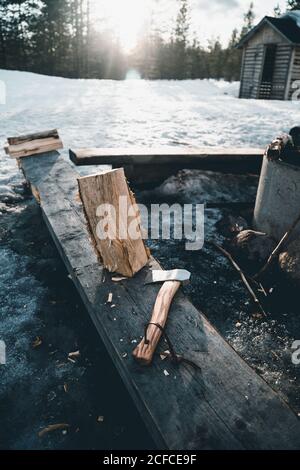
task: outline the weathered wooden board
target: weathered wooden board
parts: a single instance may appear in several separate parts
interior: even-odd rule
[[[113,164],[120,165],[132,163],[133,164],[150,165],[155,164],[159,159],[159,163],[172,163],[184,161],[185,164],[194,164],[198,161],[208,160],[212,162],[248,160],[252,162],[259,162],[262,158],[264,150],[256,148],[251,149],[247,148],[223,148],[209,147],[205,148],[175,147],[149,148],[144,147],[135,148],[95,148],[74,150],[70,149],[70,157],[73,162],[78,165],[95,164]]]
[[[63,148],[63,144],[59,136],[57,129],[47,131],[14,137],[10,137],[7,139],[8,143],[4,148],[6,154],[7,154],[14,158],[20,158],[25,156],[38,155],[42,153],[48,152],[56,150]]]
[[[8,137],[7,140],[9,145],[16,145],[32,141],[32,140],[43,139],[52,138],[59,139],[59,135],[57,129],[54,129],[46,131],[43,132],[33,133],[25,135],[21,135],[16,137]]]
[[[223,171],[229,173],[242,173],[249,172],[258,173],[261,167],[264,150],[260,149],[241,149],[207,148],[196,149],[192,148],[170,147],[164,147],[162,148],[103,148],[70,150],[70,159],[77,165],[111,164],[115,168],[124,167],[126,176],[136,184],[158,184],[170,176],[175,174],[182,169],[199,169],[219,171]]]
[[[43,153],[61,149],[63,148],[63,144],[61,140],[55,138],[49,137],[51,138],[39,139],[14,145],[9,145],[5,147],[5,152],[14,158],[22,158],[27,156],[38,155]]]
[[[199,311],[180,292],[173,303],[167,330],[178,353],[191,358],[201,366],[202,372],[185,365],[177,366],[156,356],[151,368],[142,368],[133,359],[131,353],[143,334],[144,326],[149,318],[160,286],[143,284],[149,269],[160,268],[153,258],[148,266],[141,271],[133,278],[116,284],[98,262],[87,231],[81,205],[78,200],[77,173],[58,153],[51,153],[40,158],[30,157],[22,159],[21,166],[40,203],[44,218],[60,254],[113,361],[159,448],[184,449],[300,449],[300,423],[296,415],[266,383],[256,374],[222,338]],[[107,301],[110,292],[113,297],[114,309]],[[164,370],[170,374],[165,376]],[[162,350],[167,348],[162,344]]]

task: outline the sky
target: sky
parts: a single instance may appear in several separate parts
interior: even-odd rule
[[[125,49],[129,51],[134,47],[141,32],[146,28],[149,23],[151,10],[155,21],[164,29],[168,30],[177,15],[179,0],[92,0],[93,4],[92,11],[94,16],[105,16],[107,24],[113,28],[118,34],[121,42]],[[244,13],[248,10],[251,0],[189,0],[191,17],[191,30],[199,39],[204,47],[210,38],[219,38],[224,45],[228,41],[234,28],[241,28]],[[264,15],[272,15],[275,7],[278,3],[284,12],[287,0],[254,0],[254,7],[257,23]]]
[[[247,0],[191,0],[192,7],[193,29],[198,32],[200,39],[203,43],[212,36],[217,37],[219,36],[222,42],[227,41],[235,27],[239,28],[243,20],[243,16],[249,7],[251,1]],[[284,13],[287,0],[254,0],[254,9],[256,16],[256,22],[266,15],[273,15],[274,8],[278,3]]]

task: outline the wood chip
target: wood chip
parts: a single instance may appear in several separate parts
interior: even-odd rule
[[[70,428],[70,426],[69,424],[61,423],[59,424],[49,425],[38,433],[38,436],[41,437],[51,432],[58,430],[66,430]]]
[[[49,355],[52,356],[56,354],[57,352],[58,354],[58,350],[56,350],[49,352]]]
[[[65,394],[66,393],[68,393],[68,386],[65,382],[64,387]]]
[[[79,351],[72,352],[68,354],[68,357],[72,359],[75,359],[80,357],[80,351],[78,350]]]
[[[112,281],[115,282],[120,282],[124,280],[126,280],[129,278],[125,277],[112,277]]]
[[[42,341],[40,337],[36,337],[36,338],[32,344],[32,347],[35,349],[41,346],[42,345]]]
[[[98,416],[97,421],[100,423],[104,422],[104,416]]]
[[[161,360],[165,360],[166,358],[170,356],[170,351],[167,350],[162,353],[160,355]]]
[[[113,294],[111,293],[109,293],[107,301],[107,303],[112,303],[113,298]]]
[[[263,317],[263,315],[261,313],[257,312],[258,313],[255,313],[251,316],[255,319],[262,319]]]
[[[168,371],[166,370],[164,370],[164,374],[166,377],[170,375]]]

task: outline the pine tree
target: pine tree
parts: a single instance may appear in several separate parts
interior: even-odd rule
[[[32,64],[32,51],[29,33],[30,26],[38,10],[38,0],[0,0],[0,66],[7,68],[15,68],[23,70],[30,69]]]
[[[185,47],[187,44],[189,28],[189,18],[188,1],[186,0],[180,0],[180,7],[176,22],[175,33],[175,37],[177,42],[183,44]]]
[[[252,1],[251,3],[248,10],[244,16],[244,24],[241,33],[241,37],[245,36],[253,27],[254,25],[255,16],[254,9],[254,4]]]
[[[228,81],[235,81],[239,80],[240,76],[242,56],[242,52],[236,47],[239,42],[239,34],[238,29],[234,29],[226,51],[225,52],[225,57],[223,69],[223,77]]]
[[[8,30],[7,32],[8,25],[6,13],[7,11],[7,1],[5,0],[0,0],[0,67],[5,68],[6,68],[7,64],[8,57],[7,56],[7,36]]]
[[[52,75],[57,75],[68,76],[68,71],[74,69],[70,63],[70,36],[71,32],[70,15],[70,5],[69,0],[56,0],[54,3],[53,0],[41,0],[40,13],[31,26],[31,33],[34,52],[35,71]],[[73,76],[71,71],[70,76]]]
[[[179,79],[187,78],[188,75],[187,70],[187,51],[188,37],[190,26],[189,9],[188,0],[180,0],[180,7],[176,22],[174,33],[174,38],[173,43],[171,40],[171,58],[174,63],[174,78]]]
[[[226,52],[223,48],[221,43],[219,39],[209,41],[209,63],[208,61],[209,69],[209,77],[219,80],[219,79],[224,78],[224,70],[225,56]]]
[[[274,16],[278,18],[279,17],[283,14],[282,13],[281,8],[279,4],[277,4],[274,8]]]
[[[298,0],[288,0],[287,3],[287,10],[293,11],[296,10],[300,10],[300,1]]]

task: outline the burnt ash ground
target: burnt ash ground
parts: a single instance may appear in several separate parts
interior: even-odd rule
[[[22,200],[16,205],[12,202],[6,206],[7,212],[1,215],[0,241],[2,254],[0,313],[0,336],[7,344],[7,366],[0,366],[0,412],[1,420],[0,449],[138,449],[153,448],[153,444],[113,365],[106,352],[54,245],[42,218],[40,209],[33,198],[19,188],[23,195]],[[37,434],[47,425],[67,422],[71,427],[66,434],[61,431],[52,432],[41,438]],[[68,360],[68,353],[80,350],[81,357],[73,363]],[[40,347],[34,348],[33,344],[37,337],[43,341]]]
[[[0,278],[1,291],[0,306],[0,337],[7,343],[7,365],[0,368],[0,405],[1,425],[0,448],[5,449],[121,449],[153,448],[153,444],[99,338],[58,254],[42,219],[40,209],[24,187],[14,187],[14,196],[3,200],[0,230],[0,243],[2,266]],[[270,316],[263,318],[253,306],[237,274],[226,259],[207,243],[200,252],[186,252],[184,242],[170,241],[149,242],[153,255],[159,259],[164,268],[184,267],[193,273],[191,284],[184,291],[242,357],[299,413],[300,409],[299,384],[300,368],[291,364],[292,342],[300,337],[300,322],[297,297],[294,290],[278,276],[270,304]],[[216,223],[230,210],[214,208],[206,210],[206,240],[214,239],[221,243],[223,239],[216,229]],[[67,423],[71,426],[67,432],[57,431],[40,438],[37,433],[50,424]],[[153,192],[137,192],[138,201],[148,204],[155,200]],[[82,354],[74,364],[68,360],[68,353],[78,350]],[[176,201],[189,202],[188,193],[176,192]],[[37,337],[43,342],[38,348],[32,346]],[[236,213],[249,218],[250,214],[236,209]],[[105,421],[97,421],[101,415]],[[171,198],[164,196],[169,203]]]

